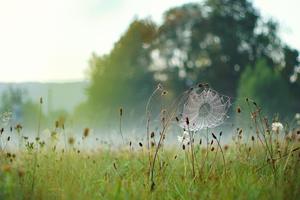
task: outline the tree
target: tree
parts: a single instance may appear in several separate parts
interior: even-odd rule
[[[273,117],[275,114],[279,114],[282,116],[293,116],[292,109],[290,105],[291,101],[291,95],[289,91],[289,86],[287,82],[283,80],[279,70],[275,68],[270,67],[265,60],[260,60],[253,66],[248,65],[242,74],[239,82],[239,86],[237,90],[238,95],[238,99],[243,102],[237,102],[242,105],[247,109],[245,99],[249,98],[253,100],[261,107],[264,114],[269,117]],[[249,112],[244,112],[247,116],[249,122]]]
[[[142,103],[146,101],[146,97],[155,86],[153,75],[148,68],[150,61],[149,50],[150,52],[149,46],[156,34],[156,26],[149,20],[134,20],[131,24],[126,32],[115,45],[110,54],[102,56],[93,55],[90,61],[90,68],[91,84],[87,92],[89,98],[88,103],[92,111],[92,115],[96,115],[108,120],[112,118],[112,116],[118,116],[118,111],[119,107],[125,107],[126,112],[132,115],[136,115],[136,112],[140,112]]]
[[[181,84],[190,85],[199,81],[208,82],[217,89],[231,96],[235,96],[238,82],[240,75],[248,64],[252,66],[260,59],[264,59],[270,67],[277,67],[286,71],[286,81],[291,76],[291,72],[299,63],[297,56],[298,52],[283,43],[278,36],[278,24],[272,20],[264,21],[249,0],[207,0],[202,4],[192,3],[170,9],[164,14],[164,22],[159,28],[159,33],[153,48],[164,62],[159,62],[163,65],[158,69],[157,73],[163,73],[167,76],[169,80],[177,80],[178,84],[174,85],[173,89],[182,88]],[[153,61],[155,63],[157,59]]]
[[[262,100],[266,100],[265,96],[259,96],[255,90],[260,91],[268,91],[271,83],[275,83],[284,88],[291,98],[287,110],[300,109],[299,102],[300,96],[299,92],[300,88],[299,80],[292,81],[300,71],[299,66],[298,51],[283,43],[278,35],[278,24],[272,20],[264,20],[249,0],[207,0],[202,3],[191,3],[172,8],[165,12],[163,22],[159,27],[149,20],[136,20],[131,23],[128,29],[116,44],[109,54],[101,56],[93,55],[90,61],[90,71],[91,84],[88,90],[88,100],[85,105],[81,105],[80,109],[89,107],[91,116],[100,116],[104,119],[109,119],[113,116],[118,116],[117,111],[120,106],[124,107],[131,116],[138,116],[143,113],[146,99],[151,93],[157,82],[161,82],[168,88],[170,96],[175,98],[190,86],[199,82],[207,82],[215,89],[229,96],[239,95],[241,74],[243,74],[243,81],[247,80],[247,76],[262,70],[262,73],[269,82],[256,84],[250,82],[252,94]],[[273,110],[277,102],[266,105],[268,110]],[[263,64],[268,67],[255,67]],[[264,64],[259,61],[264,59]]]
[[[24,126],[27,130],[38,127],[36,123],[39,116],[39,104],[28,100],[26,91],[20,88],[9,87],[1,96],[0,103],[0,114],[3,112],[12,112],[12,119],[14,123],[24,123]]]

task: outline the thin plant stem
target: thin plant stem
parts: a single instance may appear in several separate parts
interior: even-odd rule
[[[34,191],[35,181],[35,177],[37,165],[38,155],[37,156],[39,149],[38,143],[37,143],[36,152],[35,150],[34,158],[33,173],[32,177],[31,194],[31,198],[34,198]],[[41,117],[42,113],[42,107],[43,101],[41,96],[40,100],[39,113],[38,121],[37,138],[41,137],[40,136]],[[37,142],[39,141],[35,141]]]

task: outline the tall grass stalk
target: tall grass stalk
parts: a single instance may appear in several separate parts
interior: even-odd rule
[[[35,182],[36,176],[35,178],[37,167],[38,158],[39,146],[38,141],[36,141],[36,146],[34,156],[34,162],[32,176],[31,194],[31,196],[32,200],[34,198],[34,194]],[[40,131],[41,123],[42,111],[42,107],[43,101],[42,97],[40,97],[39,106],[38,123],[37,134],[37,138],[40,138]]]

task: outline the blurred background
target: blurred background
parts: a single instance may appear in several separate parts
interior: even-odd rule
[[[39,98],[43,96],[42,115],[42,123],[44,127],[53,127],[56,120],[67,121],[70,127],[99,127],[106,128],[119,126],[119,107],[124,109],[124,124],[143,124],[146,102],[159,82],[169,91],[165,102],[169,102],[193,85],[199,82],[206,82],[217,91],[231,97],[233,101],[233,108],[247,97],[254,99],[263,109],[266,115],[271,117],[277,115],[286,120],[292,120],[300,110],[300,72],[299,57],[300,43],[299,8],[300,2],[296,0],[279,1],[275,0],[204,0],[198,1],[176,0],[153,1],[137,0],[35,0],[21,1],[0,1],[0,113],[11,111],[14,123],[22,123],[25,128],[36,129],[39,116]],[[233,121],[235,112],[231,111],[231,120]],[[153,106],[162,106],[159,102]]]

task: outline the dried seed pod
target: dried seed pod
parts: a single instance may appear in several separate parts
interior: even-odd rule
[[[123,114],[123,109],[122,106],[119,110],[119,113],[121,117]]]
[[[83,132],[83,134],[84,138],[88,137],[90,132],[90,129],[89,128],[85,128]]]
[[[239,131],[239,135],[241,135],[243,131],[241,128]]]
[[[229,146],[228,145],[224,145],[224,149],[226,152],[229,148]]]
[[[113,164],[114,169],[117,170],[117,167],[115,161]]]
[[[150,136],[152,139],[155,135],[154,131],[153,133],[152,131]]]
[[[68,142],[71,146],[72,145],[75,143],[75,138],[73,137],[69,137]]]
[[[189,125],[189,119],[190,118],[186,117],[186,124]]]
[[[59,121],[55,121],[55,128],[58,128],[59,126]]]
[[[213,132],[212,134],[213,138],[217,140],[217,138]]]

